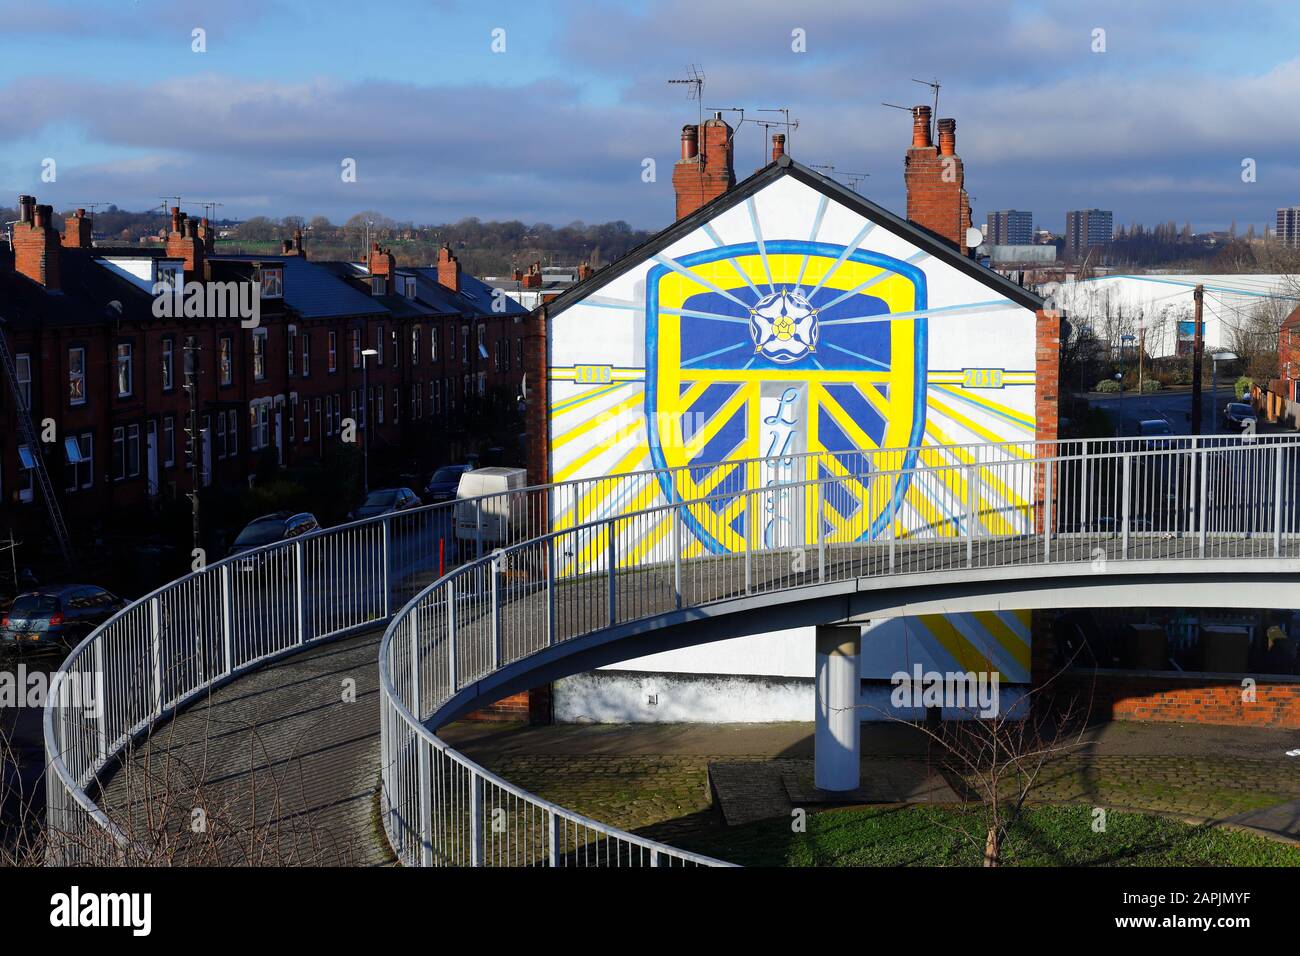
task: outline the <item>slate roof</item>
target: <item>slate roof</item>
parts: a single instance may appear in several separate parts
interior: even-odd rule
[[[438,267],[417,267],[398,270],[417,276],[417,297],[441,315],[452,315],[494,317],[502,315],[526,315],[529,311],[507,296],[502,296],[505,306],[504,311],[493,311],[494,293],[493,287],[479,279],[462,272],[460,276],[460,292],[452,292],[437,281]]]
[[[209,257],[213,262],[236,261],[271,263],[282,263],[285,268],[284,285],[285,303],[292,310],[305,318],[327,318],[344,316],[381,314],[388,311],[378,300],[344,281],[324,264],[311,261],[299,256],[221,256]]]

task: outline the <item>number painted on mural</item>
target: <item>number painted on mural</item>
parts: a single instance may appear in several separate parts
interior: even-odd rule
[[[985,368],[981,369],[963,369],[963,386],[967,388],[1002,388],[1004,383],[1004,370],[999,368]]]
[[[611,365],[576,365],[574,369],[574,381],[579,384],[610,384],[613,380],[613,370]]]

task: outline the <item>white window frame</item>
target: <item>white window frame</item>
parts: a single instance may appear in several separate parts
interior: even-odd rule
[[[86,351],[85,347],[69,347],[68,352],[68,378],[69,390],[68,397],[69,405],[75,407],[85,406],[87,402],[86,381],[86,367],[85,363]],[[79,360],[79,371],[74,371],[74,356],[78,356]],[[79,385],[80,397],[74,397],[74,385]]]

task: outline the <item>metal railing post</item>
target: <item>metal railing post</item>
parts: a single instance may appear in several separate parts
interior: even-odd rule
[[[432,827],[432,784],[430,779],[429,752],[432,746],[418,734],[415,738],[417,753],[417,769],[418,801],[420,818],[418,828],[420,843],[420,865],[430,868],[433,864]]]
[[[1080,461],[1080,519],[1079,530],[1084,533],[1088,532],[1089,508],[1091,493],[1089,478],[1089,470],[1088,443],[1084,441]]]
[[[1054,486],[1054,474],[1053,461],[1049,459],[1043,463],[1045,471],[1043,513],[1043,557],[1044,563],[1051,563],[1051,547],[1053,512]]]
[[[751,539],[753,527],[752,516],[752,493],[747,490],[745,494],[744,505],[744,576],[745,594],[752,593],[752,556]]]
[[[385,516],[381,521],[383,558],[382,567],[383,602],[383,617],[386,621],[391,615],[391,543],[393,539],[390,530],[391,516]]]
[[[895,570],[896,562],[897,530],[897,520],[896,507],[894,499],[897,492],[899,477],[896,473],[892,478],[889,490],[889,498],[886,505],[886,512],[888,519],[889,535],[888,558],[888,568],[891,573]]]
[[[1282,450],[1281,446],[1275,446],[1273,455],[1274,463],[1274,516],[1273,553],[1275,557],[1280,555],[1281,551],[1283,516],[1282,502],[1283,480],[1283,469]]]
[[[1130,523],[1130,502],[1131,496],[1130,489],[1131,475],[1130,468],[1132,457],[1130,452],[1124,452],[1122,459],[1122,478],[1121,483],[1122,495],[1121,518],[1122,535],[1121,540],[1121,558],[1127,559],[1128,555]]]
[[[232,673],[234,667],[233,648],[233,614],[230,563],[221,565],[220,572],[222,631],[223,649],[225,657],[225,665],[223,669],[223,676],[227,676]]]
[[[475,529],[476,549],[476,560],[482,558],[483,536],[483,530],[482,511],[484,499],[480,498],[475,501],[476,517]]]
[[[498,563],[499,552],[492,557],[489,566],[491,577],[490,592],[491,608],[491,632],[492,638],[491,661],[493,672],[499,668],[502,657],[502,634],[498,580],[499,576]]]
[[[458,691],[457,676],[456,628],[456,608],[455,579],[453,578],[446,582],[447,592],[447,619],[448,623],[447,638],[448,654],[447,652],[449,691],[450,695],[454,695]]]
[[[484,867],[485,836],[484,831],[484,782],[477,772],[471,771],[470,818],[470,835],[471,867]]]
[[[825,532],[825,524],[823,520],[824,500],[823,502],[824,486],[819,480],[814,486],[814,510],[813,517],[817,530],[819,569],[818,577],[819,583],[824,583],[826,579],[827,549],[827,544]]]
[[[556,606],[555,583],[555,550],[557,539],[552,538],[547,541],[547,572],[546,595],[546,609],[547,613],[546,628],[547,646],[553,646],[556,642]]]
[[[966,562],[968,568],[973,566],[974,541],[978,519],[978,463],[967,464],[966,485],[967,498],[966,505]]]
[[[551,809],[548,813],[547,825],[548,865],[554,869],[560,866],[560,817]]]
[[[1204,557],[1207,549],[1208,525],[1208,512],[1207,508],[1209,475],[1206,466],[1207,454],[1203,449],[1199,454],[1198,468],[1199,478],[1198,503],[1198,541],[1200,557]]]
[[[681,533],[682,507],[680,502],[675,505],[673,515],[673,525],[672,544],[673,552],[675,607],[680,610],[683,606],[682,583],[682,561],[681,552],[682,548]]]
[[[613,627],[617,622],[616,541],[615,540],[616,526],[614,519],[610,519],[607,524],[608,608],[609,627]]]
[[[304,582],[304,548],[302,542],[298,541],[294,545],[294,556],[295,568],[294,572],[295,590],[296,641],[299,646],[306,642],[306,598]]]
[[[162,690],[161,633],[161,610],[159,598],[155,597],[150,600],[151,660],[151,666],[153,682],[153,713],[156,717],[161,714],[163,697]]]

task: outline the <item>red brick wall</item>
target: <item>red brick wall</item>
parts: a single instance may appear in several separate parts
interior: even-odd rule
[[[1077,670],[1064,673],[1052,686],[1053,696],[1075,695],[1082,706],[1091,696],[1091,712],[1095,718],[1180,723],[1198,723],[1237,726],[1259,726],[1300,729],[1300,679],[1265,675],[1255,677],[1255,701],[1244,701],[1242,681],[1247,675],[1223,675],[1190,673],[1098,672]]]

